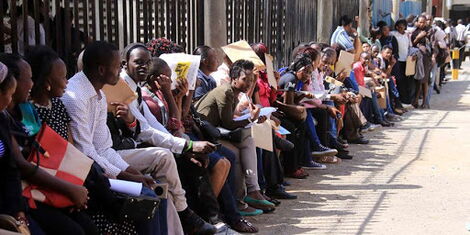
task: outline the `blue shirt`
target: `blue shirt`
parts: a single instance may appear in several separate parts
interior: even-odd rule
[[[344,29],[342,26],[338,26],[336,30],[334,32],[331,38],[330,44],[332,45],[336,43],[337,43],[343,47],[346,51],[349,51],[354,50],[354,46],[353,42],[350,38],[348,34]]]
[[[210,91],[217,87],[217,84],[214,78],[213,78],[209,75],[210,76],[205,75],[201,70],[198,70],[197,81],[198,79],[199,86],[196,87],[193,98],[196,100],[200,99],[203,96]]]

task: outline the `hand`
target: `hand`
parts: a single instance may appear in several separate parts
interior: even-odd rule
[[[423,37],[427,36],[427,32],[425,31],[421,31],[418,35],[417,37],[419,38],[423,38]]]
[[[202,168],[207,168],[209,164],[209,160],[208,155],[204,154],[191,154],[189,160],[193,163]]]
[[[154,189],[155,187],[156,182],[155,181],[152,177],[144,175],[140,175],[136,177],[138,178],[137,182],[141,182],[144,186],[150,188],[150,189]]]
[[[271,114],[270,120],[271,118],[272,122],[273,120],[276,126],[280,126],[281,125],[281,121],[276,117],[272,115]]]
[[[391,63],[390,63],[393,68],[393,65],[395,65],[397,61],[395,57],[392,56],[391,59]]]
[[[74,204],[76,208],[76,209],[80,210],[81,209],[87,209],[87,205],[86,205],[89,198],[88,195],[88,190],[83,186],[75,185],[71,185],[68,190],[68,195],[67,195],[69,198]]]
[[[188,93],[189,89],[188,81],[185,79],[181,79],[183,80],[177,80],[176,87],[175,91],[176,91],[175,97],[178,98],[184,97],[187,93]]]
[[[416,61],[417,60],[417,56],[415,55],[412,56],[412,61]]]
[[[258,124],[264,123],[267,119],[267,117],[265,116],[260,116],[257,121]]]
[[[315,98],[314,94],[309,92],[310,93],[305,93],[305,96],[303,97],[310,99],[314,99]]]
[[[157,86],[163,92],[171,91],[171,85],[172,83],[171,78],[168,77],[168,76],[161,74],[156,78],[155,82]]]
[[[195,153],[199,153],[208,154],[213,152],[216,150],[216,146],[213,144],[207,141],[194,141],[192,147],[192,152]]]
[[[340,111],[334,107],[332,106],[327,106],[327,111],[330,116],[331,117],[337,119],[338,116],[337,116]]]
[[[250,111],[251,117],[250,115],[250,120],[253,121],[259,118],[260,110],[260,108],[252,103],[249,104]]]
[[[113,102],[110,104],[116,107],[116,117],[120,118],[127,123],[131,123],[135,121],[135,117],[133,115],[129,110],[128,105],[118,102]]]
[[[29,222],[24,212],[18,212],[16,215],[15,219],[19,222],[25,224],[23,225],[29,226]]]
[[[341,94],[333,94],[332,96],[331,94],[331,99],[335,102],[336,102],[340,104],[345,104],[347,101],[345,97]]]

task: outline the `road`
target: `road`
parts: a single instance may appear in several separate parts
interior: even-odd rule
[[[321,171],[309,170],[311,176],[305,180],[288,179],[292,184],[287,190],[298,195],[300,199],[292,201],[283,201],[274,214],[264,215],[249,219],[260,227],[260,234],[424,234],[470,234],[466,227],[470,222],[470,65],[468,61],[460,72],[459,81],[451,81],[444,85],[441,94],[433,96],[430,110],[413,110],[404,115],[405,120],[399,123],[393,128],[384,128],[365,134],[372,141],[366,146],[351,145],[350,149],[355,156],[353,160],[346,160],[337,165],[328,165],[328,169]]]

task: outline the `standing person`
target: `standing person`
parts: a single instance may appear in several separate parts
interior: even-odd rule
[[[340,24],[337,28],[333,33],[330,41],[330,45],[337,44],[341,45],[346,51],[353,53],[355,53],[354,43],[357,38],[357,33],[355,29],[353,27],[353,19],[352,19],[346,15],[345,15],[340,18]]]
[[[395,30],[391,33],[396,39],[398,47],[397,62],[396,66],[393,69],[391,74],[395,76],[397,83],[397,88],[399,92],[400,96],[400,102],[407,104],[411,104],[413,96],[415,83],[413,79],[405,75],[406,67],[406,60],[408,56],[409,50],[411,46],[410,35],[406,31],[406,21],[403,19],[399,19],[395,24]]]
[[[464,22],[462,19],[458,19],[457,22],[457,26],[455,27],[456,35],[457,35],[456,39],[457,43],[457,47],[459,48],[459,60],[457,65],[457,69],[461,69],[461,65],[464,59],[465,45],[465,34],[467,30],[467,28],[464,24]]]
[[[413,46],[418,48],[422,54],[422,60],[418,63],[422,63],[424,68],[424,73],[422,78],[415,77],[415,81],[416,85],[415,90],[415,96],[412,105],[417,109],[419,105],[419,98],[422,93],[423,95],[423,102],[420,108],[428,108],[427,104],[428,84],[430,79],[430,75],[432,66],[432,57],[429,45],[428,44],[428,33],[426,25],[426,16],[420,15],[417,20],[416,24],[417,28],[413,32],[411,36],[411,41]]]

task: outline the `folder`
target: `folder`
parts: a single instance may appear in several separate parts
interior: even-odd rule
[[[416,65],[416,61],[415,59],[414,61],[412,56],[408,56],[406,61],[406,65],[405,74],[406,76],[410,76],[415,74]]]
[[[123,79],[119,79],[118,83],[117,84],[113,86],[109,85],[104,85],[102,89],[106,97],[107,102],[108,106],[108,112],[114,112],[116,106],[112,106],[111,103],[116,102],[118,102],[123,103],[127,105],[129,104],[136,99],[137,99],[137,95],[129,86]]]

